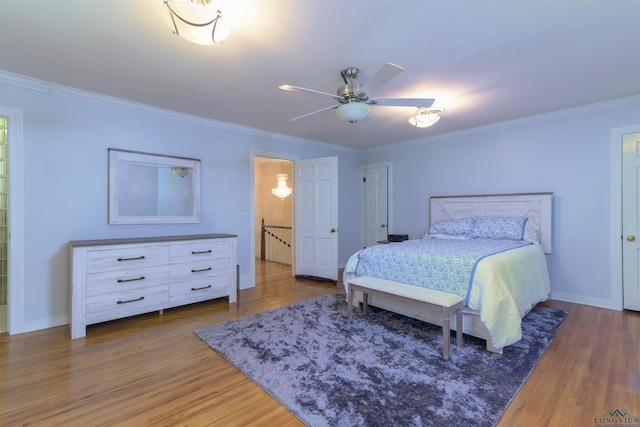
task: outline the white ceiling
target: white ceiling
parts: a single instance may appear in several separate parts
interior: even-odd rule
[[[0,70],[75,88],[256,129],[361,149],[388,145],[640,94],[640,0],[484,0],[219,0],[219,6],[232,27],[232,33],[222,44],[201,47],[174,35],[161,16],[162,0],[0,0]],[[366,78],[388,61],[406,68],[402,74],[371,95],[375,97],[433,97],[446,110],[439,123],[428,129],[413,128],[406,122],[415,108],[373,106],[369,115],[372,125],[362,128],[341,121],[332,109],[292,123],[288,119],[334,104],[331,98],[278,90],[282,83],[333,93],[341,83],[340,70],[351,65],[361,68]]]

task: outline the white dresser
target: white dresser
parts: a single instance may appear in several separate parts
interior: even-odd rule
[[[230,304],[237,301],[237,236],[226,234],[207,234],[203,235],[169,236],[163,237],[78,241],[70,241],[71,279],[71,338],[78,338],[86,335],[86,325],[221,297],[228,297]]]

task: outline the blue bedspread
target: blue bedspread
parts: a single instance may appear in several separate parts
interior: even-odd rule
[[[358,254],[358,259],[355,274],[362,276],[370,276],[434,289],[458,295],[465,299],[465,305],[468,305],[469,294],[476,265],[485,257],[529,244],[528,242],[503,240],[479,239],[455,240],[428,238],[374,246],[361,250]]]

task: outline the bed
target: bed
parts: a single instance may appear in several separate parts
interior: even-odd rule
[[[430,218],[428,231],[422,238],[366,248],[352,255],[345,267],[343,282],[346,288],[353,277],[366,275],[413,285],[437,289],[464,296],[465,304],[462,329],[464,333],[486,340],[487,351],[501,353],[503,348],[522,339],[521,319],[538,303],[547,299],[550,291],[549,271],[551,248],[552,193],[531,193],[526,194],[430,197]],[[369,297],[369,304],[435,324],[441,324],[441,318],[416,308],[414,304],[388,299],[378,295]],[[458,325],[452,322],[452,329],[458,330]],[[362,302],[359,294],[354,303]]]

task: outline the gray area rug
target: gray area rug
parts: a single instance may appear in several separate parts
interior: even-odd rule
[[[351,322],[345,321],[346,303],[342,295],[329,295],[194,331],[198,336],[309,426],[491,426],[495,425],[544,352],[566,316],[565,312],[547,308],[534,308],[523,320],[523,339],[504,350],[502,355],[486,352],[484,341],[465,335],[463,348],[456,347],[453,335],[449,361],[442,359],[442,328],[372,307],[367,318],[361,318],[361,311],[356,311]]]

